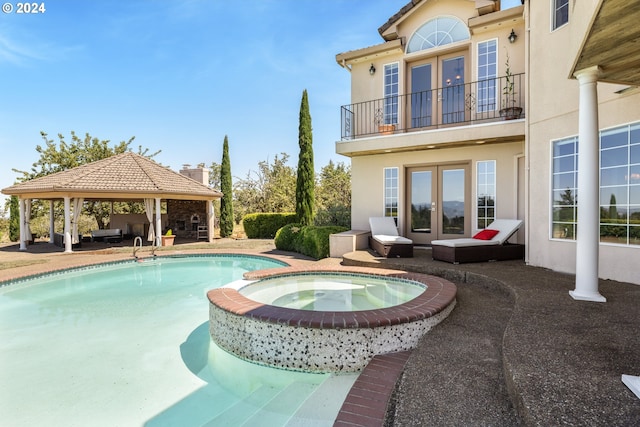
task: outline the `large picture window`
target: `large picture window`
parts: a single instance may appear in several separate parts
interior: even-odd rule
[[[485,229],[489,224],[495,220],[496,185],[496,160],[477,161],[477,229]]]
[[[398,208],[399,186],[398,173],[399,171],[397,167],[391,167],[387,168],[384,168],[384,216],[398,218]]]
[[[640,245],[640,122],[602,131],[600,137],[600,242],[607,243],[629,245]],[[553,142],[553,171],[552,238],[575,239],[577,222],[576,201],[578,196],[577,175],[578,142],[577,136]]]

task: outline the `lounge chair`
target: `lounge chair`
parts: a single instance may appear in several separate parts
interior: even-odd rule
[[[369,238],[369,246],[380,255],[386,257],[413,257],[413,241],[399,235],[393,217],[370,217],[369,222],[371,230],[371,235]]]
[[[499,260],[524,259],[524,245],[508,243],[508,239],[520,228],[523,222],[519,220],[498,219],[482,230],[471,238],[463,238],[444,240],[435,240],[431,242],[433,259],[454,263],[477,262]]]

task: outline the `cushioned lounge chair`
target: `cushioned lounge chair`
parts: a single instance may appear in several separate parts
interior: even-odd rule
[[[392,217],[371,217],[369,220],[371,231],[371,235],[369,238],[369,246],[380,255],[386,257],[413,257],[413,241],[398,234],[395,222]]]
[[[454,263],[477,262],[499,260],[524,259],[524,245],[507,243],[509,239],[520,228],[523,222],[520,220],[499,219],[494,221],[486,228],[475,235],[471,238],[463,238],[444,240],[435,240],[431,242],[433,259]]]

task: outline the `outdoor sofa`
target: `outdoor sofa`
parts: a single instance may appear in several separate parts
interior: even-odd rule
[[[91,241],[117,242],[121,242],[123,238],[122,230],[117,228],[115,229],[100,229],[91,231]]]
[[[524,259],[524,245],[508,243],[509,238],[518,231],[522,224],[522,220],[497,219],[471,238],[463,238],[443,240],[435,240],[431,242],[433,259],[457,264],[459,263],[493,261],[519,259]]]

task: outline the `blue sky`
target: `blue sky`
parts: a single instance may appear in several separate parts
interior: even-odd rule
[[[296,167],[298,152],[298,114],[303,89],[308,90],[313,129],[313,141],[316,170],[332,161],[349,163],[349,159],[335,154],[334,144],[340,135],[340,106],[350,102],[350,75],[335,62],[335,54],[383,42],[376,30],[408,0],[94,0],[46,0],[46,12],[34,15],[0,14],[0,77],[3,83],[0,95],[0,189],[12,185],[18,176],[12,169],[28,170],[39,157],[34,147],[41,143],[40,130],[58,142],[57,133],[62,133],[69,142],[71,131],[117,142],[134,137],[134,152],[139,144],[153,151],[162,150],[155,160],[177,171],[185,164],[221,162],[224,135],[229,137],[232,174],[242,179],[261,162],[285,152],[290,155],[289,165]]]

